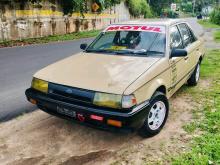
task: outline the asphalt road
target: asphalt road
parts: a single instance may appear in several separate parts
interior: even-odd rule
[[[4,48],[0,49],[0,122],[8,120],[23,113],[30,112],[36,109],[36,107],[27,102],[24,92],[30,85],[33,74],[40,69],[52,63],[69,56],[74,54],[80,51],[80,44],[86,42],[90,42],[92,39],[80,39],[82,40],[68,41],[70,42],[55,43],[39,45],[35,45],[20,47],[8,48]]]
[[[30,112],[36,109],[36,107],[27,102],[25,96],[24,92],[30,85],[33,74],[40,69],[52,63],[69,56],[74,54],[80,51],[79,45],[82,43],[91,41],[91,39],[80,39],[82,40],[68,41],[70,42],[54,43],[48,44],[27,46],[23,47],[5,48],[0,49],[0,122],[8,120],[23,113]],[[192,26],[198,34],[202,32],[202,28],[196,23],[196,19],[186,19]]]

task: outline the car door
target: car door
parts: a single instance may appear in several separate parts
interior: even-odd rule
[[[169,89],[171,94],[175,92],[179,87],[183,85],[184,81],[183,80],[186,75],[188,62],[188,58],[186,57],[172,57],[174,58],[169,58],[169,60],[171,71],[171,85]],[[177,25],[170,27],[170,33],[169,31],[170,37],[170,51],[171,53],[172,49],[183,49],[184,47],[181,35],[179,30],[177,26]]]
[[[199,45],[197,40],[191,29],[190,29],[186,23],[182,23],[178,25],[179,30],[182,38],[183,42],[184,49],[186,49],[188,53],[187,57],[186,58],[187,62],[187,66],[185,66],[187,69],[186,75],[187,74],[187,72],[190,77],[190,73],[193,72],[193,71],[195,67],[198,62],[199,58]]]

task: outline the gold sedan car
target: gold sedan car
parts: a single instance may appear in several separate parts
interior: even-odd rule
[[[42,110],[50,114],[98,128],[110,130],[130,131],[139,130],[140,135],[147,137],[157,135],[165,124],[168,116],[169,108],[168,99],[186,82],[190,85],[196,85],[199,80],[200,74],[200,65],[205,53],[203,39],[195,35],[193,31],[187,23],[183,21],[172,20],[146,22],[144,21],[109,25],[90,45],[82,44],[81,48],[85,51],[50,65],[36,73],[33,77],[31,88],[26,90],[27,99],[32,103],[37,105]]]

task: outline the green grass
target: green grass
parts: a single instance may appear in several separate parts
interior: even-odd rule
[[[215,32],[214,33],[214,38],[216,42],[220,42],[220,30]]]
[[[208,20],[200,20],[197,22],[203,26],[203,27],[208,28],[220,28],[220,25],[215,24],[211,22]]]
[[[185,153],[171,159],[173,165],[195,165],[220,164],[220,50],[213,50],[208,53],[206,58],[203,63],[201,72],[202,78],[208,79],[212,82],[212,86],[206,90],[200,89],[198,87],[189,89],[190,90],[186,92],[193,92],[192,94],[195,100],[200,99],[203,107],[199,110],[197,110],[197,113],[201,113],[205,117],[199,120],[196,120],[192,123],[183,127],[188,133],[192,133],[197,129],[203,133],[200,136],[193,138],[191,149],[189,152]]]
[[[220,28],[220,25],[215,24],[211,22],[208,20],[200,20],[197,22],[203,26],[203,27],[208,28]],[[216,31],[214,33],[214,38],[216,42],[220,42],[220,30]]]
[[[38,38],[32,38],[19,40],[9,41],[0,42],[0,47],[5,47],[20,46],[33,44],[37,44],[53,42],[64,41],[73,40],[82,38],[86,38],[93,37],[99,34],[101,32],[98,30],[92,30],[94,31],[89,31],[73,33],[61,35],[54,35]]]
[[[193,133],[197,128],[197,123],[196,122],[192,122],[188,124],[183,126],[184,130],[188,133]]]

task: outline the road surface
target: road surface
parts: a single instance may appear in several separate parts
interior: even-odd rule
[[[33,74],[40,69],[52,63],[69,56],[76,53],[80,51],[80,44],[86,42],[90,42],[92,39],[80,39],[82,40],[69,41],[67,42],[38,45],[24,46],[25,47],[4,48],[0,49],[0,121],[6,121],[20,114],[32,111],[36,109],[36,107],[27,102],[25,96],[24,92],[30,85]]]

